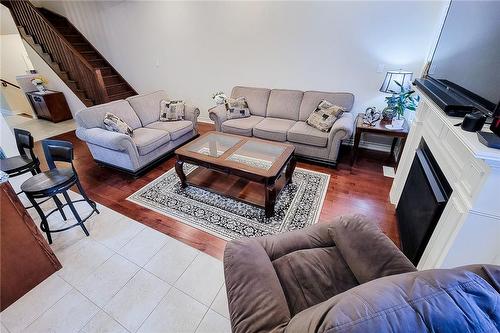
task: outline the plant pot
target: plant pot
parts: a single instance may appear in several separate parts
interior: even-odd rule
[[[396,112],[393,108],[389,107],[386,107],[382,112],[382,119],[385,121],[390,121],[395,117],[396,113]]]
[[[399,119],[395,118],[393,118],[391,123],[394,130],[395,129],[402,129],[404,125],[405,119],[403,118]]]
[[[39,85],[36,85],[37,90],[42,93],[43,93],[47,90],[46,89],[42,84],[37,84]]]

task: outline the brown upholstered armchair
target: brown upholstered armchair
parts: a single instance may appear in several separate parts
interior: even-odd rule
[[[228,243],[224,255],[224,266],[230,313],[233,332],[249,333],[254,332],[281,332],[296,314],[360,284],[384,276],[414,271],[415,267],[399,250],[389,238],[383,234],[377,226],[358,215],[341,217],[330,223],[317,224],[309,228],[268,237],[238,240]]]
[[[377,226],[361,215],[340,217],[327,224],[318,224],[305,229],[268,237],[236,240],[228,243],[223,257],[231,323],[234,333],[277,332],[392,332],[461,331],[480,332],[479,327],[485,331],[500,327],[500,313],[495,317],[490,314],[496,313],[495,306],[500,300],[497,287],[500,283],[500,266],[471,266],[447,270],[416,271],[415,267]],[[463,302],[467,304],[467,308],[462,307]]]

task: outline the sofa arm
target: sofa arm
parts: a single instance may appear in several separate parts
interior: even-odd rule
[[[228,242],[224,252],[224,270],[232,330],[233,333],[282,332],[289,321],[291,316],[284,293],[271,261],[259,242],[254,239],[244,239]]]
[[[350,138],[353,132],[354,124],[355,117],[349,112],[345,112],[333,125],[330,131],[329,136],[331,138],[335,137],[341,130],[344,134],[340,136],[340,140],[344,140]]]
[[[191,120],[193,123],[194,128],[196,128],[197,120],[200,114],[200,112],[199,108],[196,107],[191,105],[185,105],[185,120]]]
[[[345,216],[338,219],[329,230],[331,236],[342,256],[360,284],[385,276],[416,271],[415,267],[409,260],[396,246],[380,229],[377,225],[370,221],[364,215],[355,215],[351,216]]]
[[[350,138],[353,132],[354,122],[354,116],[349,112],[345,112],[333,125],[329,133],[328,140],[328,147],[329,151],[328,160],[336,163],[338,156],[342,140]]]
[[[106,148],[113,150],[120,151],[124,151],[129,149],[135,147],[135,145],[130,136],[120,133],[110,131],[99,128],[93,128],[87,129],[79,126],[76,130],[77,137],[83,141]]]
[[[210,119],[214,121],[215,125],[217,131],[222,131],[222,130],[221,126],[223,122],[227,120],[226,109],[224,105],[218,105],[208,110],[209,116]]]

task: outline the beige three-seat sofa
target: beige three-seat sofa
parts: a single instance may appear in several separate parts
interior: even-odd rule
[[[252,116],[245,118],[227,119],[225,105],[220,105],[209,110],[209,116],[215,123],[217,131],[246,136],[252,136],[268,140],[292,143],[296,148],[296,155],[336,165],[341,141],[351,137],[355,118],[351,113],[354,100],[354,95],[350,93],[338,92],[301,91],[295,90],[269,89],[237,86],[232,89],[231,98],[245,97]],[[326,100],[345,109],[343,116],[336,121],[329,132],[323,132],[307,124],[306,120],[322,100]]]

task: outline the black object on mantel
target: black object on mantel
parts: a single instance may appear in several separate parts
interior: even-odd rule
[[[477,132],[477,135],[480,142],[486,146],[491,148],[500,149],[500,138],[499,136],[489,132],[479,131],[481,132]]]
[[[499,104],[494,114],[492,122],[490,128],[493,133],[481,131],[477,133],[479,141],[486,146],[491,148],[500,149],[500,104]]]
[[[461,126],[462,130],[463,130],[471,132],[475,132],[480,131],[483,127],[486,121],[486,117],[481,111],[477,110],[476,110],[464,116],[464,118]]]

